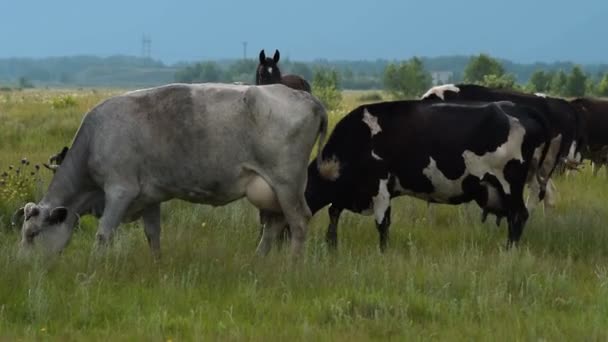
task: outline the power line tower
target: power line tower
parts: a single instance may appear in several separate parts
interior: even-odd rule
[[[151,39],[149,35],[145,34],[142,35],[141,46],[141,53],[143,58],[151,58]]]
[[[247,58],[247,41],[243,41],[242,43],[243,47],[243,59],[246,60]]]

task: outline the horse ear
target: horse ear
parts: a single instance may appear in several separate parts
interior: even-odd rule
[[[264,64],[266,59],[266,58],[265,54],[264,49],[262,49],[259,54],[259,60],[260,64]]]
[[[273,58],[274,63],[277,64],[279,61],[280,57],[280,53],[278,49],[276,49]]]

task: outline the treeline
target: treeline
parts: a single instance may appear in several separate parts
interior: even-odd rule
[[[338,74],[338,82],[341,89],[385,89],[397,97],[410,97],[418,95],[423,90],[433,85],[431,72],[441,72],[449,75],[448,82],[465,82],[482,84],[495,87],[512,88],[563,96],[581,96],[585,94],[604,94],[608,85],[608,79],[602,82],[608,72],[608,65],[578,65],[568,62],[521,64],[494,58],[484,54],[470,57],[463,56],[428,58],[415,58],[405,61],[340,61],[318,60],[310,63],[294,62],[287,59],[280,62],[281,70],[285,73],[295,73],[311,81],[316,73],[325,70],[331,70]],[[257,60],[240,60],[227,62],[206,61],[192,64],[178,71],[175,80],[181,82],[237,82],[253,83]]]
[[[175,81],[188,82],[238,82],[253,83],[257,59],[221,60],[168,65],[157,60],[128,56],[97,57],[91,56],[77,56],[73,57],[55,57],[39,59],[16,58],[0,59],[0,86],[122,86],[126,87],[159,85]],[[559,83],[572,73],[576,75],[583,74],[587,85],[585,93],[595,93],[601,91],[601,82],[608,69],[608,64],[583,65],[578,66],[570,62],[523,64],[485,56],[500,65],[501,70],[499,74],[490,74],[488,81],[503,83],[510,82],[520,87],[527,87],[532,79],[536,90],[562,94],[565,85]],[[387,81],[386,72],[412,61],[381,60],[367,61],[330,60],[320,59],[310,62],[294,61],[284,57],[279,64],[283,72],[299,74],[311,82],[318,70],[331,70],[336,71],[341,89],[390,89],[390,83],[396,81]],[[461,82],[467,80],[466,71],[471,62],[480,56],[448,56],[444,57],[421,57],[416,59],[423,69],[425,76],[432,72],[440,72],[450,75],[449,82]],[[541,84],[555,84],[554,91]]]
[[[481,54],[470,58],[463,71],[461,82],[478,84],[496,88],[514,89],[534,93],[542,93],[555,96],[578,97],[587,95],[608,96],[608,72],[599,71],[594,75],[587,72],[580,65],[573,65],[569,70],[563,69],[555,70],[539,68],[532,72],[527,82],[519,82],[516,75],[508,71],[507,67],[499,60],[485,54]],[[421,59],[413,58],[408,61],[399,63],[390,63],[384,71],[384,88],[396,97],[403,98],[418,96],[431,86],[431,76]]]

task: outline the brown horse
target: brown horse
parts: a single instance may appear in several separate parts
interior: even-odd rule
[[[256,85],[260,85],[280,83],[294,89],[305,91],[311,93],[311,86],[305,79],[297,75],[290,74],[282,75],[278,65],[280,54],[276,49],[273,58],[267,58],[263,49],[259,53],[259,64],[256,71]]]
[[[288,74],[283,76],[278,66],[278,63],[280,59],[280,52],[276,49],[273,58],[267,58],[263,49],[259,52],[259,64],[256,71],[256,85],[261,85],[281,83],[291,88],[304,91],[311,93],[311,86],[305,79],[298,75]],[[290,231],[289,226],[286,226],[279,236],[276,237],[280,247],[284,241],[290,240]],[[260,231],[260,238],[263,231],[263,227],[266,221],[266,213],[261,209],[259,215],[262,228]]]

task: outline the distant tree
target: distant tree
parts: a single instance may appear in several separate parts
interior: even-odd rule
[[[342,99],[342,95],[339,89],[339,76],[337,71],[319,66],[314,72],[312,84],[312,91],[315,96],[319,98],[326,108],[328,110],[332,110],[336,109],[340,106]]]
[[[228,68],[226,76],[232,81],[236,81],[248,83],[254,83],[255,79],[255,73],[257,66],[257,61],[253,59],[240,59],[231,64]]]
[[[567,96],[574,97],[584,96],[587,88],[587,76],[578,65],[573,67],[570,73],[567,78],[565,86],[563,95]]]
[[[531,92],[537,92],[544,93],[549,91],[551,80],[552,74],[546,73],[542,70],[536,70],[531,76],[527,85],[526,89]]]
[[[409,98],[418,97],[430,88],[432,84],[432,79],[430,74],[425,70],[421,59],[415,57],[405,62],[397,63],[389,63],[385,69],[384,74],[384,87],[394,98]]]
[[[608,96],[608,73],[606,74],[604,74],[597,86],[595,93],[599,96],[606,97]]]
[[[493,88],[504,89],[517,89],[519,88],[516,83],[515,76],[511,74],[505,74],[498,76],[494,74],[484,76],[482,81],[478,83],[487,87]]]
[[[586,87],[585,93],[586,95],[595,94],[597,93],[597,87],[598,83],[596,83],[594,79],[590,77],[588,77],[585,84],[585,89]]]
[[[555,95],[562,95],[565,93],[565,89],[568,77],[564,71],[563,70],[559,70],[552,78],[550,88],[550,93],[554,94]]]
[[[498,77],[502,76],[505,73],[504,68],[498,60],[493,58],[488,55],[484,54],[480,54],[471,58],[464,71],[464,82],[469,83],[482,83],[485,75],[495,75]]]

